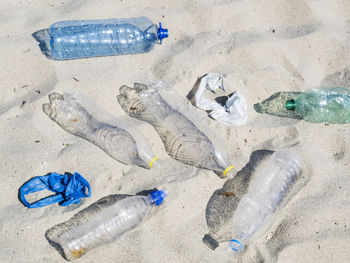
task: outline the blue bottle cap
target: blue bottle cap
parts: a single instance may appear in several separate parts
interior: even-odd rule
[[[155,191],[150,194],[150,195],[152,199],[152,204],[155,204],[157,206],[161,204],[162,204],[163,201],[166,196],[167,198],[167,193],[163,190],[159,190],[161,191]]]
[[[167,38],[168,38],[169,34],[168,33],[168,29],[162,28],[162,25],[159,21],[158,36],[159,41],[160,39],[160,44],[162,43],[162,39]]]
[[[241,242],[235,239],[231,239],[229,242],[229,247],[234,251],[238,253],[242,251],[243,250],[243,246]]]

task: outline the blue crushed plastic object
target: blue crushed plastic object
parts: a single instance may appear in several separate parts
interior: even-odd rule
[[[157,206],[161,204],[164,200],[164,199],[167,195],[167,193],[163,190],[159,191],[155,191],[150,194],[150,195],[152,198],[153,204],[155,204]]]
[[[84,178],[78,173],[70,174],[71,173],[60,174],[55,172],[43,176],[35,177],[30,180],[23,185],[20,189],[20,200],[26,207],[31,208],[36,208],[46,206],[58,202],[62,206],[67,206],[73,203],[75,204],[79,203],[81,198],[90,197],[91,195],[91,190],[88,181]],[[41,199],[31,204],[26,200],[25,195],[36,192],[41,191],[47,189],[57,194],[55,195],[49,196]],[[85,193],[87,189],[88,193]]]
[[[238,252],[242,250],[243,250],[243,246],[242,243],[235,239],[231,239],[229,242],[229,245],[232,250],[236,252]],[[238,243],[239,247],[237,248],[233,247],[236,246],[237,246]],[[235,243],[237,244],[234,244]]]
[[[158,34],[158,39],[160,40],[160,44],[162,43],[162,39],[167,38],[168,38],[169,34],[168,33],[168,29],[162,28],[162,25],[159,21]]]

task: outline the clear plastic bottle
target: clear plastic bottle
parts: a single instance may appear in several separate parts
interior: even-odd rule
[[[86,222],[73,228],[62,235],[60,239],[60,244],[64,251],[64,253],[68,260],[78,258],[80,257],[88,251],[103,244],[113,241],[124,233],[136,227],[141,221],[147,217],[152,209],[152,207],[160,205],[165,197],[167,196],[165,191],[154,191],[148,196],[135,196],[126,198],[107,208],[98,213]]]
[[[227,152],[225,146],[217,136],[201,123],[197,115],[176,92],[162,81],[157,82],[159,83],[148,85],[135,83],[133,88],[125,85],[120,88],[120,93],[117,97],[119,103],[125,112],[130,116],[146,122],[153,126],[161,139],[169,156],[180,162],[200,168],[211,170],[221,177],[225,177],[232,178],[236,173],[233,166],[229,165]]]
[[[338,87],[334,87],[330,88],[325,88],[311,89],[304,93],[301,93],[296,99],[286,100],[286,109],[292,111],[296,111],[305,120],[311,122],[318,123],[322,122],[335,123],[346,123],[350,122],[350,90],[344,88]]]
[[[228,243],[232,250],[238,252],[242,250],[244,245],[249,237],[258,230],[259,227],[264,223],[265,219],[275,211],[288,187],[294,178],[301,173],[301,165],[298,156],[290,150],[280,150],[272,155],[268,161],[265,168],[261,172],[249,188],[247,193],[243,197],[238,205],[233,217],[233,239]]]
[[[168,30],[163,28],[159,22],[159,27],[145,17],[140,18],[118,19],[90,20],[64,21],[58,22],[50,26],[49,30],[51,55],[48,57],[58,60],[63,60],[103,56],[142,53],[150,51],[154,44],[163,39],[168,37]]]
[[[94,144],[99,147],[114,159],[124,164],[131,165],[136,165],[148,169],[158,165],[153,163],[159,158],[154,155],[150,146],[146,139],[136,128],[126,124],[111,114],[106,111],[85,95],[77,91],[64,92],[63,95],[54,92],[48,95],[50,103],[43,104],[43,110],[46,115],[63,129],[73,135],[78,136]]]

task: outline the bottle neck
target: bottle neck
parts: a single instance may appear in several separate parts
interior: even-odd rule
[[[287,100],[285,104],[286,109],[291,111],[295,111],[296,105],[296,103],[294,99],[290,99],[292,100]]]
[[[146,203],[150,206],[154,206],[154,200],[153,199],[150,195],[146,197],[145,198]]]
[[[158,37],[157,33],[158,29],[156,25],[153,25],[151,26],[144,31],[144,35],[146,40],[153,42],[157,42],[158,41]]]

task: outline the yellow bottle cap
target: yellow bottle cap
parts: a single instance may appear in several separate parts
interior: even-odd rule
[[[234,166],[230,166],[227,168],[226,169],[223,173],[224,176],[226,176],[226,174],[229,170],[234,169]]]
[[[149,165],[150,168],[152,168],[152,166],[153,162],[157,159],[159,159],[159,157],[157,156],[155,157],[151,160],[151,161]]]

